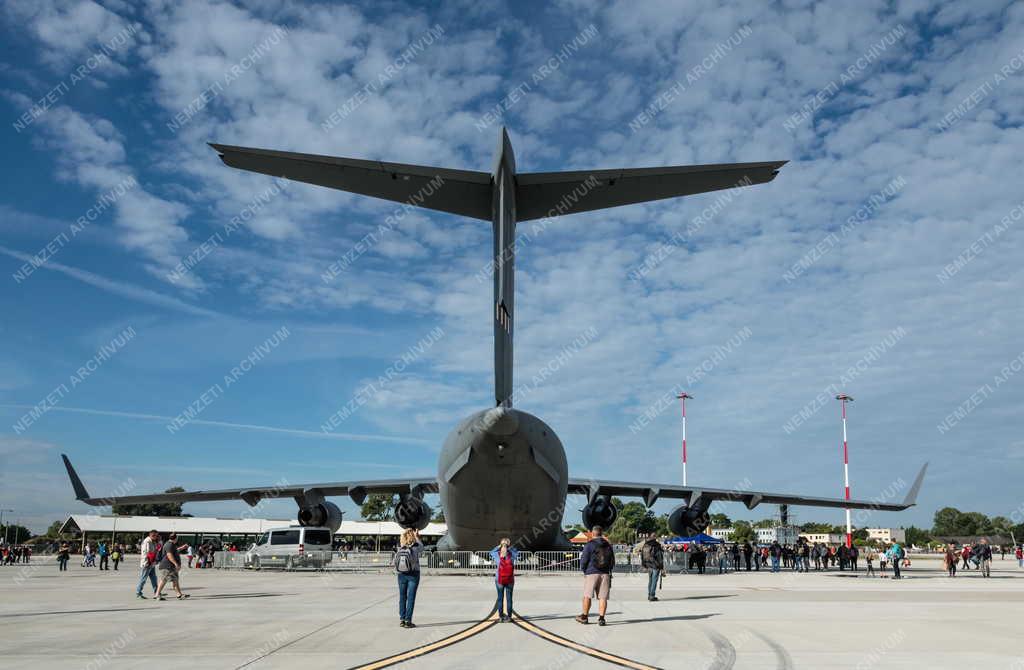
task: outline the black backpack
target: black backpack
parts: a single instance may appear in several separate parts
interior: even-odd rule
[[[596,542],[593,552],[593,561],[596,568],[601,571],[606,571],[611,568],[613,557],[612,548],[606,541]]]

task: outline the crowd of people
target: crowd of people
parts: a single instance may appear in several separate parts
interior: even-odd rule
[[[0,565],[11,565],[19,563],[26,563],[30,562],[32,554],[32,548],[27,545],[6,545],[0,546]]]

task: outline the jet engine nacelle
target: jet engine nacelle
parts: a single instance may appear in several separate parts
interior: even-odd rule
[[[300,526],[327,527],[331,529],[332,535],[339,529],[343,518],[343,512],[334,503],[326,502],[305,507],[300,507],[298,514],[298,522]]]
[[[596,526],[600,526],[606,530],[612,526],[617,518],[618,510],[608,497],[601,496],[594,499],[594,501],[586,505],[582,511],[582,520],[583,524],[588,530]]]
[[[669,528],[674,535],[685,537],[691,537],[704,531],[710,522],[707,508],[703,506],[691,507],[684,503],[675,508],[671,513],[668,520]]]
[[[432,514],[431,508],[424,502],[420,499],[415,497],[408,497],[403,499],[395,506],[394,515],[395,520],[402,528],[421,530],[425,528],[430,521]]]

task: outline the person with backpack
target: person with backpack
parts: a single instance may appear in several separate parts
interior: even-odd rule
[[[886,552],[890,559],[893,570],[893,579],[901,579],[902,577],[900,570],[901,564],[906,555],[905,551],[901,545],[897,542],[893,542],[887,552]]]
[[[400,628],[416,628],[412,620],[416,595],[420,579],[420,556],[423,546],[415,529],[405,529],[400,538],[400,544],[395,554],[394,565],[397,575],[399,595]]]
[[[615,563],[613,548],[603,536],[603,529],[600,525],[592,527],[592,538],[585,546],[580,557],[580,565],[584,575],[584,585],[582,603],[582,613],[576,617],[576,621],[582,624],[588,624],[590,607],[594,596],[599,600],[599,609],[598,626],[606,625],[605,617],[611,582],[611,576]]]
[[[113,567],[114,571],[118,571],[118,565],[121,559],[122,555],[122,550],[119,545],[115,544],[113,547],[110,557],[113,563]]]
[[[656,593],[660,576],[664,569],[664,559],[663,550],[655,532],[650,532],[640,551],[642,567],[649,572],[648,589],[648,601],[654,602],[658,600]],[[704,572],[702,563],[699,567],[699,572]]]
[[[490,555],[496,566],[495,581],[497,593],[497,609],[500,622],[507,622],[511,620],[513,609],[514,565],[518,558],[518,551],[511,544],[509,538],[502,538],[498,546],[491,550]]]
[[[159,533],[155,530],[151,530],[147,536],[141,543],[140,552],[141,557],[140,562],[140,573],[136,591],[137,598],[142,599],[146,599],[142,592],[144,585],[148,577],[155,595],[157,588],[156,568],[157,550],[157,543],[159,539]]]
[[[157,564],[157,569],[160,577],[154,598],[161,601],[166,600],[162,592],[165,585],[170,581],[177,595],[177,600],[189,599],[190,594],[184,594],[180,588],[180,571],[182,566],[176,533],[171,532],[160,550],[160,559]]]

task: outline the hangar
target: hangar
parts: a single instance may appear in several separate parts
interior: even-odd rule
[[[240,541],[244,547],[268,529],[296,525],[293,519],[235,518],[160,516],[132,516],[85,514],[71,514],[60,528],[60,533],[79,537],[82,548],[90,536],[97,541],[116,542],[118,534],[136,536],[154,529],[164,534],[174,531],[182,539],[193,544],[199,544],[202,539],[216,538],[221,541]],[[352,540],[358,538],[393,538],[401,534],[403,528],[393,521],[354,521],[344,520],[334,535],[335,539]],[[420,532],[423,537],[438,538],[446,533],[446,525],[442,523],[430,523]]]

